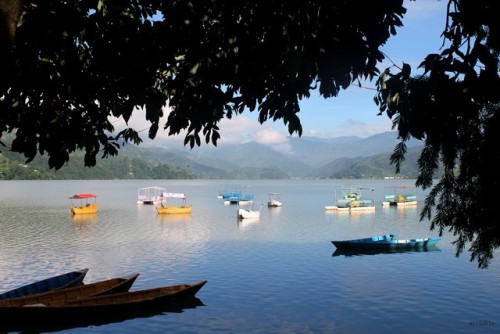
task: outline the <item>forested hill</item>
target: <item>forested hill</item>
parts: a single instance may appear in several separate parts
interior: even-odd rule
[[[144,160],[140,158],[131,156],[124,150],[117,156],[99,160],[95,166],[91,168],[85,168],[83,161],[83,153],[75,154],[71,156],[69,163],[59,170],[48,169],[48,158],[44,157],[38,157],[28,164],[25,164],[22,156],[9,152],[3,152],[0,155],[0,180],[31,180],[98,179],[190,179],[195,178],[193,174],[184,169],[158,161]]]
[[[48,157],[38,156],[27,165],[23,156],[3,149],[0,154],[0,180],[63,179],[253,179],[320,178],[350,179],[395,177],[408,178],[415,178],[418,172],[417,161],[421,146],[419,142],[410,145],[400,174],[396,175],[394,166],[389,165],[390,157],[397,141],[393,131],[366,138],[348,137],[325,139],[308,137],[300,138],[289,138],[289,149],[286,153],[278,151],[272,147],[254,143],[213,147],[196,148],[192,150],[181,147],[175,148],[163,146],[151,147],[127,145],[119,150],[119,156],[99,160],[94,168],[85,168],[83,162],[83,152],[71,155],[70,162],[61,169],[56,171],[48,168]]]

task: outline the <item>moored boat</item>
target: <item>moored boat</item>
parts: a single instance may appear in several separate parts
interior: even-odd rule
[[[272,192],[268,194],[269,196],[268,207],[280,207],[282,206],[282,202],[280,198],[280,194],[276,192]]]
[[[348,203],[347,206],[351,212],[356,211],[374,211],[375,209],[375,205],[373,200],[369,199],[361,199],[359,200],[355,200]]]
[[[0,306],[0,326],[21,320],[38,321],[49,319],[56,323],[58,319],[78,318],[81,317],[110,317],[118,314],[122,314],[139,309],[145,309],[177,302],[194,297],[197,292],[205,285],[207,281],[201,281],[190,284],[184,284],[127,292],[109,294],[81,299],[65,300],[61,300],[39,304],[34,304],[19,306]]]
[[[240,219],[255,219],[260,217],[260,213],[262,209],[263,205],[264,204],[260,204],[260,206],[259,210],[255,210],[254,208],[247,209],[239,208],[238,207],[237,214]]]
[[[72,204],[70,210],[74,215],[87,214],[96,214],[98,210],[97,199],[96,201],[97,196],[93,194],[89,193],[83,193],[81,194],[76,194],[70,197],[70,199]],[[77,200],[79,201],[79,205],[76,205],[75,202]]]
[[[231,204],[252,204],[254,196],[251,194],[244,191],[247,187],[245,186],[241,186],[239,187],[233,187],[234,189],[221,192],[220,192],[218,197],[223,199],[224,200],[224,204],[228,205]]]
[[[334,205],[325,206],[325,210],[334,210],[340,212],[371,212],[375,211],[375,205],[373,199],[367,199],[362,197],[362,191],[368,190],[373,191],[373,189],[365,188],[357,186],[352,186],[350,187],[345,187],[335,191],[335,201]],[[337,197],[338,193],[341,196]]]
[[[183,202],[179,205],[170,205],[166,202],[156,206],[157,214],[184,214],[191,213],[193,208],[192,204],[188,205],[186,203],[186,196],[182,193],[164,193],[163,195],[165,199],[169,198],[172,199],[172,198],[181,200]]]
[[[164,199],[163,195],[166,191],[166,188],[155,186],[150,186],[152,187],[147,187],[139,188],[138,191],[138,195],[137,204],[153,205],[165,202],[165,197]]]
[[[408,190],[416,187],[414,186],[396,186],[391,188],[394,190],[389,194],[385,194],[384,199],[382,203],[383,206],[417,206],[417,196],[412,193]]]
[[[72,287],[53,290],[41,293],[29,295],[21,297],[0,300],[0,306],[18,306],[38,304],[48,304],[68,300],[79,299],[108,294],[126,292],[129,290],[139,275],[139,273],[134,273],[127,276],[109,279],[88,284],[84,284]]]
[[[397,239],[397,234],[386,234],[388,235],[383,235],[366,238],[341,241],[331,241],[338,249],[411,249],[422,248],[434,246],[442,237],[409,239]]]
[[[0,294],[0,300],[19,297],[46,292],[52,290],[66,288],[81,285],[83,282],[83,280],[89,269],[82,269],[51,277],[19,287],[17,288]]]

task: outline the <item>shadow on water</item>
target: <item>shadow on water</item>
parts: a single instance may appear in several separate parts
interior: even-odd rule
[[[9,319],[11,320],[2,319],[0,326],[0,333],[37,333],[54,332],[84,327],[105,325],[114,323],[118,323],[137,318],[148,318],[163,314],[174,313],[181,313],[188,309],[195,309],[196,307],[205,306],[201,300],[197,297],[194,297],[173,303],[169,303],[164,305],[153,305],[146,307],[127,308],[118,312],[113,312],[109,313],[104,310],[101,315],[89,317],[85,316],[76,318],[68,317],[62,317],[58,319],[51,318],[33,319]]]
[[[407,253],[426,252],[440,252],[441,250],[436,246],[428,246],[430,247],[425,247],[410,249],[337,249],[333,252],[332,257],[341,256],[350,257],[353,256],[373,255],[386,254]]]

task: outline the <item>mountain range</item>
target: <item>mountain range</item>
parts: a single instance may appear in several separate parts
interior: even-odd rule
[[[215,146],[207,145],[191,149],[180,145],[158,141],[152,146],[126,144],[119,150],[119,156],[99,160],[94,168],[83,168],[83,155],[80,151],[72,155],[68,164],[58,171],[48,170],[46,157],[40,156],[26,165],[21,155],[6,151],[0,152],[0,179],[161,179],[184,178],[219,179],[277,179],[300,178],[330,178],[341,179],[384,178],[388,177],[415,178],[418,172],[417,160],[423,143],[414,139],[406,143],[408,149],[405,160],[399,174],[395,175],[395,167],[390,164],[390,157],[394,148],[399,141],[396,132],[390,131],[364,138],[354,136],[331,138],[303,137],[287,137],[286,141],[275,145],[266,145],[255,142],[231,145],[227,144]]]
[[[152,161],[157,158],[161,161],[192,172],[198,178],[215,178],[246,179],[261,178],[265,179],[284,178],[379,178],[396,176],[394,166],[390,166],[390,155],[399,141],[396,132],[390,131],[363,138],[354,136],[331,138],[303,137],[288,137],[286,142],[275,146],[251,142],[235,145],[204,146],[191,149],[187,148],[176,148],[159,146],[143,148],[135,152]],[[412,178],[416,177],[418,171],[417,162],[418,155],[422,146],[422,141],[412,140],[407,143],[408,151],[401,172],[398,176]]]

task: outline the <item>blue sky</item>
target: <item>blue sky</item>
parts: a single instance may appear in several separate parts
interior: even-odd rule
[[[377,116],[378,110],[373,100],[376,92],[353,85],[349,89],[340,92],[338,97],[326,99],[320,97],[317,91],[313,91],[310,98],[302,101],[299,115],[303,129],[303,136],[327,137],[352,136],[367,137],[374,134],[391,130],[391,122],[386,115]],[[406,1],[407,14],[403,19],[403,26],[397,30],[397,35],[390,38],[387,44],[383,47],[383,51],[396,65],[401,66],[403,62],[410,64],[414,72],[425,56],[431,53],[439,53],[443,42],[441,36],[445,23],[447,1],[429,0]],[[285,149],[286,139],[289,135],[286,127],[282,121],[268,121],[262,125],[257,122],[257,113],[246,112],[230,120],[225,120],[220,123],[221,137],[220,144],[231,143],[242,143],[250,141],[256,141],[263,144],[274,145]],[[174,137],[169,137],[160,130],[153,144],[169,145],[167,143],[182,142],[185,134]],[[142,112],[137,112],[136,116],[128,124],[136,129],[143,129],[148,127]],[[379,69],[383,70],[392,65],[387,58],[384,63],[379,65]],[[363,86],[374,88],[374,82],[363,82]],[[146,130],[142,139],[148,143]]]
[[[368,89],[361,89],[354,85],[345,91],[341,91],[338,97],[327,100],[320,98],[316,93],[316,97],[305,101],[301,104],[301,119],[305,135],[311,135],[323,137],[336,137],[344,135],[354,135],[365,137],[377,133],[391,130],[391,123],[386,115],[377,116],[378,109],[373,100],[375,92]],[[396,64],[401,66],[403,61],[411,65],[414,72],[422,60],[430,53],[438,53],[442,42],[440,35],[444,29],[446,8],[447,1],[427,0],[418,0],[416,1],[405,1],[405,6],[408,10],[403,20],[404,26],[397,31],[397,35],[392,37],[384,47],[383,52]],[[386,60],[378,69],[383,70],[392,65]],[[363,86],[375,88],[374,82],[364,82]]]

